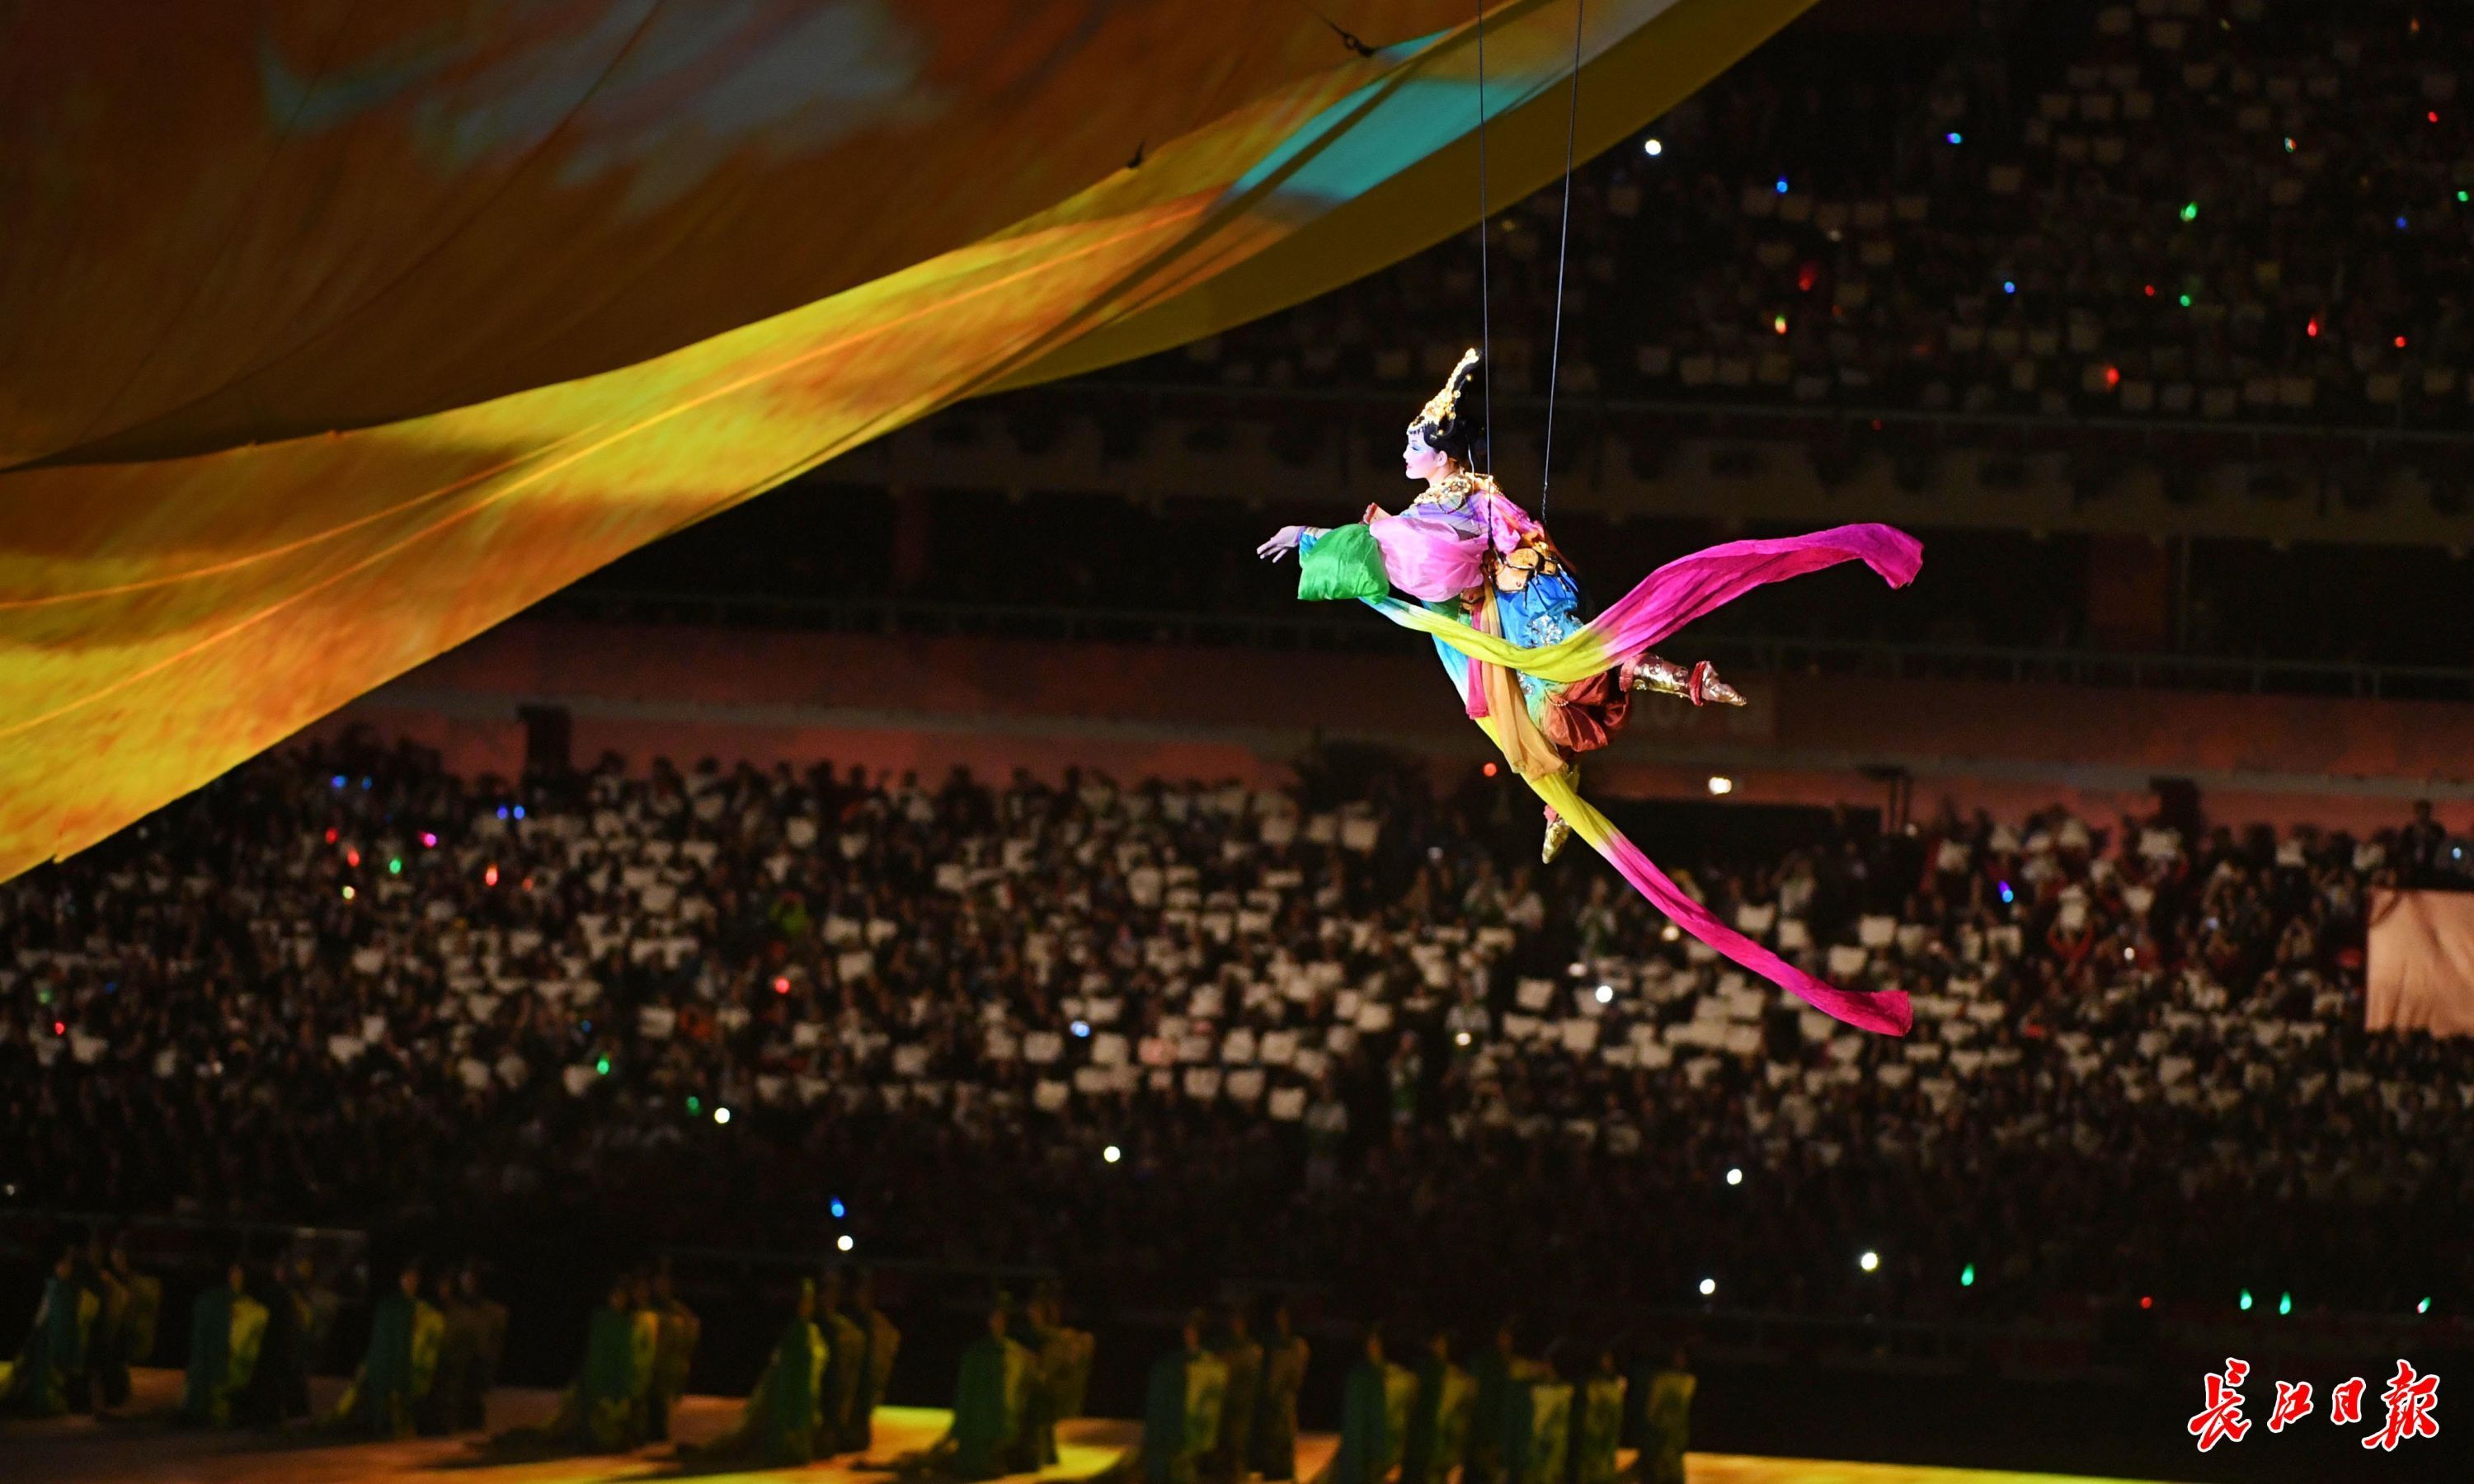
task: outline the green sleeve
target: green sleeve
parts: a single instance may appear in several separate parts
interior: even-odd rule
[[[1369,526],[1362,523],[1339,527],[1322,535],[1302,538],[1299,543],[1299,599],[1312,601],[1372,598],[1388,595],[1391,586],[1379,548]]]

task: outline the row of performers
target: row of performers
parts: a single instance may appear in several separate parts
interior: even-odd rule
[[[0,1362],[0,1416],[48,1417],[123,1407],[132,1398],[131,1367],[151,1364],[156,1353],[163,1288],[159,1278],[137,1270],[125,1239],[97,1236],[60,1254],[44,1285],[29,1333],[13,1358]],[[339,1298],[320,1278],[308,1253],[285,1254],[255,1281],[245,1264],[233,1260],[191,1306],[191,1352],[179,1410],[181,1421],[218,1427],[238,1421],[273,1424],[308,1415],[308,1377],[334,1324]],[[442,1301],[463,1306],[451,1294],[472,1279],[461,1274],[441,1278]]]
[[[1567,1351],[1534,1358],[1519,1353],[1513,1325],[1505,1324],[1465,1368],[1454,1362],[1448,1331],[1433,1331],[1415,1368],[1390,1362],[1379,1328],[1366,1329],[1343,1383],[1341,1441],[1324,1484],[1445,1484],[1456,1476],[1465,1484],[1617,1484],[1623,1447],[1638,1449],[1637,1478],[1648,1484],[1681,1484],[1694,1379],[1680,1351],[1666,1366],[1639,1365],[1628,1376],[1612,1346],[1597,1349],[1583,1365]],[[1237,1315],[1220,1345],[1204,1347],[1202,1315],[1190,1316],[1177,1348],[1152,1368],[1144,1423],[1141,1470],[1146,1484],[1235,1484],[1250,1471],[1271,1481],[1296,1474],[1297,1396],[1307,1363],[1306,1342],[1293,1334],[1283,1308],[1266,1344],[1253,1344]]]

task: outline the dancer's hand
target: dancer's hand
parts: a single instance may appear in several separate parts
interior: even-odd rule
[[[1276,562],[1290,551],[1298,547],[1306,528],[1300,525],[1289,525],[1281,528],[1271,538],[1257,547],[1257,558]]]

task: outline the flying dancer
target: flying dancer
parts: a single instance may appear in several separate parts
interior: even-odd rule
[[[1909,584],[1921,566],[1922,543],[1884,524],[1847,525],[1796,538],[1734,541],[1687,555],[1658,569],[1591,621],[1581,621],[1579,590],[1547,531],[1474,467],[1485,431],[1461,402],[1474,376],[1478,353],[1471,348],[1407,428],[1403,470],[1426,486],[1398,515],[1370,506],[1357,523],[1334,528],[1285,526],[1257,549],[1266,561],[1298,552],[1301,599],[1361,599],[1396,624],[1429,634],[1465,708],[1545,804],[1545,860],[1576,832],[1671,920],[1720,953],[1849,1024],[1903,1035],[1912,1019],[1904,992],[1856,993],[1828,985],[1726,925],[1681,890],[1578,792],[1576,760],[1613,739],[1638,692],[1665,694],[1698,705],[1744,703],[1706,660],[1686,666],[1657,656],[1650,647],[1756,586],[1860,559],[1895,587]]]

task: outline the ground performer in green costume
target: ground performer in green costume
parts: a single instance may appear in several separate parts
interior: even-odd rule
[[[1640,1411],[1639,1472],[1643,1484],[1684,1484],[1690,1407],[1697,1388],[1697,1378],[1690,1370],[1686,1352],[1679,1347],[1672,1354],[1670,1366],[1650,1376]]]
[[[71,1250],[57,1258],[27,1337],[14,1361],[0,1373],[0,1415],[45,1417],[64,1415],[69,1409],[73,1381],[85,1375],[87,1347],[101,1304],[94,1295],[76,1281],[77,1255]]]
[[[901,1341],[901,1332],[876,1305],[875,1286],[872,1274],[861,1272],[854,1286],[854,1320],[865,1338],[865,1353],[859,1395],[854,1403],[848,1430],[841,1442],[842,1450],[864,1453],[873,1447],[872,1420],[876,1408],[882,1404]]]
[[[399,1438],[413,1436],[418,1407],[433,1383],[445,1328],[444,1315],[421,1298],[422,1267],[416,1260],[400,1269],[397,1286],[378,1302],[374,1312],[371,1337],[362,1365],[330,1416],[330,1422],[375,1437]]]
[[[635,1284],[623,1277],[612,1284],[603,1306],[595,1308],[589,1325],[585,1354],[574,1382],[563,1393],[551,1419],[538,1426],[512,1429],[492,1439],[493,1450],[521,1454],[565,1451],[626,1451],[644,1442],[645,1398],[652,1379],[658,1322],[652,1313],[635,1307]]]
[[[1179,1347],[1153,1363],[1149,1381],[1141,1448],[1141,1467],[1145,1484],[1200,1484],[1203,1465],[1216,1448],[1226,1376],[1218,1359],[1201,1347],[1202,1315],[1190,1313],[1181,1330]]]
[[[1402,1414],[1406,1412],[1407,1392],[1414,1382],[1401,1369],[1386,1362],[1379,1329],[1370,1328],[1362,1338],[1362,1354],[1344,1381],[1341,1442],[1331,1470],[1332,1484],[1381,1484],[1401,1449],[1406,1415],[1395,1418],[1393,1398],[1395,1389],[1402,1393]]]
[[[1571,1484],[1616,1484],[1617,1459],[1623,1426],[1627,1387],[1612,1347],[1601,1350],[1594,1369],[1576,1391],[1571,1430]]]
[[[418,1406],[432,1386],[445,1328],[444,1317],[435,1306],[421,1299],[422,1266],[415,1260],[400,1269],[397,1286],[379,1301],[374,1313],[371,1337],[363,1364],[329,1418],[332,1422],[375,1437],[399,1438],[413,1436]]]
[[[1272,1332],[1266,1341],[1254,1448],[1255,1471],[1269,1481],[1292,1480],[1296,1475],[1295,1450],[1298,1428],[1298,1399],[1309,1356],[1307,1342],[1293,1332],[1291,1316],[1286,1304],[1278,1304],[1272,1311]]]
[[[1250,1338],[1249,1319],[1243,1304],[1231,1304],[1224,1316],[1225,1335],[1217,1353],[1226,1373],[1221,1431],[1210,1472],[1215,1484],[1241,1484],[1249,1468],[1262,1386],[1264,1348]]]
[[[843,1280],[838,1270],[827,1270],[817,1287],[816,1321],[828,1352],[817,1399],[817,1450],[822,1456],[843,1451],[854,1427],[864,1372],[865,1334],[858,1324],[842,1312]]]
[[[1450,1362],[1448,1332],[1438,1328],[1430,1337],[1425,1361],[1419,1367],[1417,1399],[1401,1466],[1400,1484],[1445,1484],[1462,1461],[1469,1429],[1475,1387],[1469,1373]]]
[[[226,1283],[202,1291],[192,1307],[190,1352],[181,1407],[182,1420],[194,1425],[220,1428],[232,1424],[235,1400],[254,1378],[269,1319],[269,1310],[248,1294],[246,1273],[240,1262],[228,1267]]]
[[[1026,1418],[1033,1362],[1029,1351],[1008,1337],[1008,1304],[1001,1298],[989,1310],[986,1333],[963,1352],[958,1372],[951,1432],[931,1453],[944,1459],[953,1473],[963,1479],[987,1479],[1010,1472],[1007,1462],[1018,1450]]]
[[[817,1456],[819,1389],[827,1364],[827,1343],[816,1325],[817,1298],[814,1281],[803,1280],[795,1296],[792,1312],[732,1432],[704,1447],[680,1448],[681,1459],[696,1467],[780,1468],[807,1465]]]
[[[645,1435],[654,1440],[667,1440],[670,1435],[670,1414],[686,1389],[690,1368],[701,1335],[700,1318],[676,1295],[670,1264],[666,1257],[657,1263],[637,1307],[649,1311],[654,1325],[654,1350],[650,1381],[645,1390]]]

